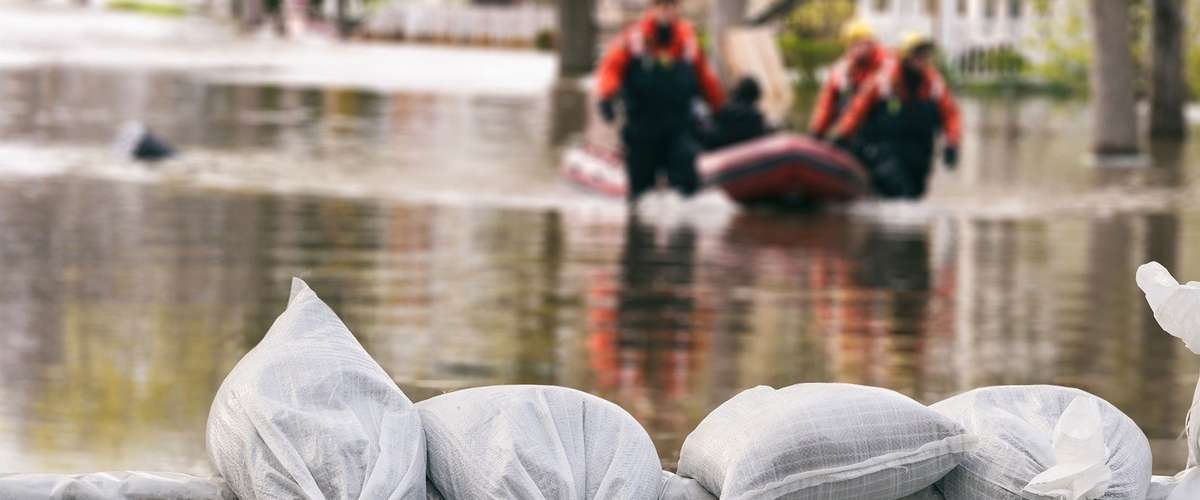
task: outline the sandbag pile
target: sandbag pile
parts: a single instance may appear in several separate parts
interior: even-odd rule
[[[939,490],[949,499],[1001,500],[1040,499],[1145,499],[1150,485],[1152,461],[1148,439],[1131,419],[1106,401],[1080,390],[1054,386],[1009,386],[976,389],[932,405],[932,409],[959,423],[980,440],[980,447],[938,483]]]
[[[119,473],[70,476],[38,474],[0,475],[0,499],[60,499],[115,500],[152,498],[216,500],[286,498],[331,499],[473,499],[477,498],[689,500],[783,498],[802,500],[1118,500],[1175,500],[1200,486],[1196,468],[1175,478],[1150,479],[1151,459],[1147,439],[1129,418],[1104,400],[1079,390],[1052,386],[992,387],[972,390],[928,407],[887,389],[845,384],[808,383],[781,388],[757,387],[741,392],[711,412],[683,442],[677,473],[663,471],[649,434],[621,407],[581,391],[551,386],[493,386],[456,391],[413,404],[361,346],[334,312],[299,279],[294,280],[288,305],[259,344],[242,358],[221,385],[210,409],[207,437],[209,458],[221,477],[208,479],[169,473]],[[1158,304],[1188,303],[1173,297]],[[1189,435],[1191,447],[1197,450],[1196,434]]]
[[[976,441],[960,425],[901,394],[885,389],[844,384],[798,384],[778,390],[761,386],[740,393],[711,412],[686,439],[681,450],[678,474],[693,478],[712,494],[723,499],[788,498],[795,499],[896,500],[926,489],[960,463],[965,453],[973,449]]]

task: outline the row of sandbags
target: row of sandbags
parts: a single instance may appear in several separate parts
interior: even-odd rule
[[[874,500],[1142,499],[1153,495],[1165,499],[1183,478],[1151,485],[1151,457],[1147,439],[1129,418],[1105,401],[1079,390],[1052,386],[992,387],[967,392],[928,407],[890,390],[844,384],[800,384],[780,389],[757,387],[740,393],[710,413],[683,442],[677,474],[661,471],[658,455],[647,432],[628,413],[610,402],[572,389],[546,386],[494,386],[450,392],[413,405],[336,316],[301,280],[294,280],[288,306],[260,343],[237,364],[220,387],[210,410],[206,446],[219,478],[206,479],[174,474],[0,475],[1,499],[241,498],[410,499],[441,498],[655,499],[764,498]]]

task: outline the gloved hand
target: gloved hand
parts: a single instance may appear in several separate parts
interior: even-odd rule
[[[956,168],[958,160],[958,150],[957,146],[949,145],[943,148],[943,163],[948,170],[953,170]]]
[[[612,123],[616,118],[616,114],[615,105],[612,99],[608,98],[609,99],[604,99],[599,102],[598,107],[601,116],[605,122]]]

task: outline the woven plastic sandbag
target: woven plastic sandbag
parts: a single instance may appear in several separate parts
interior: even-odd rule
[[[1171,275],[1167,269],[1157,262],[1150,262],[1139,267],[1136,274],[1136,282],[1144,293],[1158,323],[1168,333],[1183,340],[1192,353],[1200,354],[1200,282],[1190,282],[1182,285]]]
[[[1006,386],[976,389],[932,405],[933,409],[955,420],[981,439],[980,447],[938,484],[947,500],[1002,500],[1064,498],[1070,500],[1077,498],[1116,500],[1145,499],[1150,485],[1152,461],[1148,440],[1134,422],[1118,409],[1102,399],[1081,390],[1055,386]],[[1063,430],[1093,427],[1087,421],[1059,422],[1067,410],[1084,402],[1094,405],[1098,414],[1102,452],[1077,454],[1076,458],[1067,461],[1055,436]],[[1066,495],[1050,496],[1036,493],[1029,487],[1036,477],[1044,477],[1056,464],[1067,470],[1059,482],[1072,485],[1079,496]],[[1106,467],[1111,474],[1096,478],[1094,464]],[[1072,478],[1072,470],[1079,473]]]
[[[84,474],[0,474],[0,499],[9,500],[238,500],[219,477],[209,478],[176,473],[160,472],[103,472]]]
[[[528,500],[543,499],[655,499],[659,492],[661,469],[659,458],[648,434],[629,414],[616,405],[597,397],[568,388],[545,386],[494,386],[462,390],[438,396],[418,403],[428,448],[428,475],[434,486],[446,499],[510,498]]]
[[[411,403],[379,365],[370,357],[335,314],[302,280],[294,279],[287,309],[278,317],[261,342],[241,359],[219,388],[210,410],[207,431],[207,450],[213,465],[241,500],[284,498],[332,499],[425,499],[425,451],[419,416]]]
[[[715,500],[716,498],[692,478],[685,478],[668,471],[663,471],[658,500]]]
[[[961,426],[905,396],[885,389],[844,384],[800,384],[777,390],[762,386],[743,391],[710,413],[686,439],[682,448],[678,470],[679,475],[694,478],[713,494],[723,499],[781,498],[798,499],[897,500],[927,488],[956,466],[975,441]]]

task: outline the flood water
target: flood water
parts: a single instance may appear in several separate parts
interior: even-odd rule
[[[920,204],[866,204],[814,214],[739,211],[713,194],[685,205],[667,201],[628,218],[621,203],[572,191],[557,176],[558,147],[582,122],[579,95],[559,90],[532,97],[446,96],[212,84],[186,74],[35,67],[0,73],[0,471],[173,470],[207,474],[203,437],[210,400],[230,367],[261,338],[286,301],[290,276],[301,276],[339,313],[366,348],[414,401],[463,387],[511,383],[556,384],[579,388],[619,403],[649,429],[667,468],[674,465],[682,439],[707,412],[744,387],[836,380],[889,387],[928,404],[975,387],[999,384],[1063,384],[1094,392],[1126,411],[1156,445],[1156,472],[1175,472],[1187,453],[1178,441],[1200,369],[1200,360],[1159,330],[1132,278],[1137,264],[1158,259],[1183,280],[1200,278],[1200,211],[1180,201],[1197,175],[1195,146],[1153,146],[1151,167],[1090,166],[1084,159],[1086,114],[1081,103],[1026,100],[965,101],[967,139],[961,171],[937,176],[932,199]],[[105,148],[117,122],[140,117],[187,151],[183,158],[149,170],[112,161]]]

